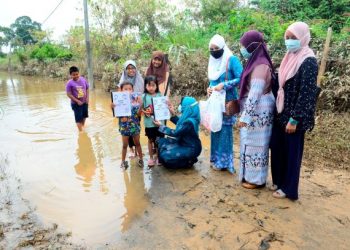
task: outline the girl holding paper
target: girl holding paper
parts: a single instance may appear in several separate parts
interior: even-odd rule
[[[119,131],[122,136],[122,158],[121,169],[128,169],[128,163],[126,160],[126,156],[129,138],[130,138],[134,141],[139,159],[138,162],[139,167],[143,167],[144,163],[143,162],[143,158],[142,149],[140,143],[140,129],[141,101],[139,97],[135,97],[133,94],[131,97],[131,116],[119,117]],[[124,91],[129,92],[131,95],[133,91],[133,84],[129,82],[123,82],[120,86],[120,90],[124,92]],[[112,102],[111,107],[112,109],[115,108],[115,104]]]
[[[158,127],[153,123],[152,115],[154,115],[154,111],[152,103],[152,97],[161,97],[162,95],[159,90],[158,82],[156,77],[152,75],[145,77],[145,91],[142,97],[143,103],[142,113],[145,115],[144,120],[145,133],[148,138],[148,147],[150,158],[148,161],[148,167],[152,167],[158,164],[158,160],[153,157],[157,153],[156,140],[159,137],[164,137],[164,135],[158,131]]]
[[[219,35],[215,35],[210,41],[209,46],[210,56],[208,66],[208,77],[210,81],[207,91],[208,95],[211,95],[212,91],[221,91],[223,88],[226,92],[226,102],[238,99],[237,87],[240,81],[242,70],[242,66],[238,58],[232,54],[231,50],[227,46],[223,37]],[[215,170],[227,170],[231,173],[235,173],[233,161],[234,160],[233,153],[233,135],[232,128],[236,121],[236,116],[227,116],[225,115],[222,122],[222,129],[217,132],[211,132],[211,150],[210,159],[211,167]]]
[[[141,74],[140,73],[137,68],[136,63],[134,60],[128,60],[124,63],[123,68],[123,70],[118,86],[120,89],[121,84],[125,82],[130,82],[133,86],[133,90],[135,93],[142,94],[144,91],[144,81]],[[131,136],[129,139],[129,150],[130,148],[129,154],[129,158],[133,158],[137,156],[137,151],[134,149],[135,145],[133,140]]]

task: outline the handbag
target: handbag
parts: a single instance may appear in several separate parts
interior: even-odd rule
[[[225,110],[224,115],[227,116],[232,116],[239,113],[240,111],[240,107],[239,100],[230,100],[225,103]],[[228,79],[228,71],[229,59],[231,58],[228,58],[226,66],[225,81],[229,80]]]

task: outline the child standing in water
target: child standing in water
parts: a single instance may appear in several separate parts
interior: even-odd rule
[[[66,91],[67,95],[71,100],[71,105],[73,112],[74,110],[75,121],[79,130],[82,131],[85,124],[85,121],[88,116],[89,89],[89,85],[85,78],[80,76],[79,70],[76,66],[72,66],[69,70],[70,75],[71,79],[67,82],[66,87]]]
[[[122,159],[121,168],[126,169],[128,168],[128,162],[125,160],[128,146],[129,137],[132,137],[134,142],[139,159],[138,162],[139,167],[143,167],[143,156],[141,147],[140,142],[140,120],[141,108],[140,110],[141,103],[141,99],[136,95],[132,94],[133,90],[133,85],[129,82],[123,82],[120,86],[121,91],[129,92],[131,94],[131,98],[132,102],[131,103],[132,107],[131,112],[131,116],[125,117],[119,117],[119,130],[122,136],[122,142],[123,146],[122,151]],[[113,108],[116,106],[112,102],[111,107]]]
[[[163,95],[160,93],[157,78],[155,75],[145,76],[145,91],[143,97],[142,96],[143,102],[143,107],[142,111],[145,115],[144,119],[145,133],[148,138],[148,147],[150,158],[148,161],[148,167],[152,167],[158,162],[154,158],[154,154],[156,154],[156,141],[157,137],[164,137],[164,135],[158,131],[158,127],[153,123],[152,115],[154,115],[153,111],[152,98],[155,97],[159,97]]]

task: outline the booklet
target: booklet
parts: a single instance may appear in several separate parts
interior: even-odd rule
[[[160,97],[152,97],[152,101],[154,112],[154,119],[159,121],[166,120],[170,119],[171,115],[168,106],[168,98],[167,96],[164,96]]]
[[[111,94],[112,102],[116,105],[113,109],[113,116],[116,117],[120,117],[131,116],[131,102],[130,93],[128,92],[111,92]]]

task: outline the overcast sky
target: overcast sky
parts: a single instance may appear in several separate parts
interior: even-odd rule
[[[61,1],[62,0],[0,0],[0,26],[4,26],[9,27],[19,16],[29,16],[32,20],[42,24],[43,22]],[[42,30],[51,30],[53,33],[51,38],[55,40],[60,40],[60,37],[73,25],[83,25],[83,0],[63,0],[63,1],[56,10],[42,26]],[[182,1],[178,0],[168,0],[168,2],[174,4],[179,8]],[[91,17],[90,19],[90,25],[92,22]]]
[[[24,16],[29,16],[33,20],[42,23],[59,3],[62,0],[0,0],[0,26],[5,26],[7,27],[15,21],[17,17]],[[83,25],[83,0],[64,0],[61,4],[48,20],[43,24],[42,29],[47,30],[53,30],[53,39],[57,40],[69,29],[71,25],[78,24]]]

